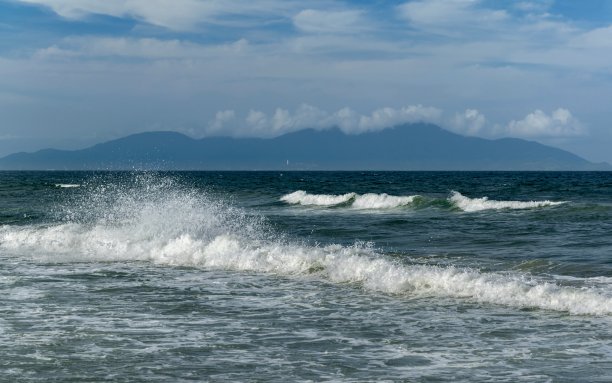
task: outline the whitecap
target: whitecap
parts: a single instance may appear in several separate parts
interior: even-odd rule
[[[280,198],[281,201],[291,204],[295,204],[317,206],[332,206],[348,202],[357,195],[354,193],[349,193],[341,195],[312,194],[310,194],[302,190],[299,190],[285,195]]]
[[[454,206],[466,212],[474,212],[486,210],[519,209],[527,209],[543,207],[554,206],[567,203],[563,201],[551,201],[547,200],[541,201],[503,201],[489,200],[488,197],[472,198],[467,197],[456,191],[452,191],[449,200]]]
[[[340,195],[314,194],[310,194],[302,190],[297,191],[283,196],[279,200],[291,204],[298,204],[308,206],[334,206],[347,203],[347,207],[358,209],[387,209],[399,207],[411,204],[417,196],[394,196],[383,193],[379,194],[369,193],[361,195],[353,192]]]
[[[357,195],[355,198],[351,206],[352,208],[361,209],[389,209],[412,204],[417,196],[416,195],[408,196],[394,196],[384,193],[380,194],[368,193],[369,194]]]

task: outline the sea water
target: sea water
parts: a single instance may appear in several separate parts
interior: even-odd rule
[[[612,382],[612,173],[452,172],[0,172],[0,381],[48,382],[53,381],[453,381]]]

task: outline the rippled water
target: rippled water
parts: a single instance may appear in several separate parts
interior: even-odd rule
[[[612,173],[412,172],[229,172],[175,173],[2,172],[0,182],[0,380],[13,381],[326,381],[612,381]]]

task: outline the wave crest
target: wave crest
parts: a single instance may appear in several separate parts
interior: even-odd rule
[[[486,210],[518,209],[527,209],[560,205],[567,202],[561,201],[559,202],[546,200],[544,201],[503,201],[489,200],[488,197],[472,198],[467,197],[456,191],[452,191],[449,200],[456,207],[466,212],[474,212]]]
[[[363,195],[356,196],[354,201],[351,207],[358,209],[386,209],[398,207],[412,204],[417,196],[393,196],[385,193],[379,194],[368,193]]]
[[[302,190],[297,191],[283,196],[279,200],[291,204],[296,204],[308,206],[335,206],[350,203],[350,207],[356,209],[386,209],[395,208],[407,205],[412,204],[417,196],[394,196],[384,193],[380,194],[370,193],[360,195],[353,192],[340,195],[310,194]]]
[[[347,202],[355,197],[356,193],[349,193],[341,195],[310,194],[309,194],[302,190],[299,190],[285,195],[280,198],[281,201],[291,204],[295,204],[317,206],[332,206],[341,204]]]

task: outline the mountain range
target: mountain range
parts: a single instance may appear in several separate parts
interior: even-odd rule
[[[15,153],[0,159],[0,169],[7,170],[256,170],[612,170],[608,163],[595,164],[569,152],[539,143],[513,138],[505,138],[493,140],[459,135],[443,129],[434,124],[404,124],[379,131],[359,134],[346,134],[336,128],[322,131],[307,129],[268,139],[260,138],[244,138],[214,137],[195,139],[177,132],[145,132],[102,143],[80,150],[68,150],[46,149],[31,153]]]

